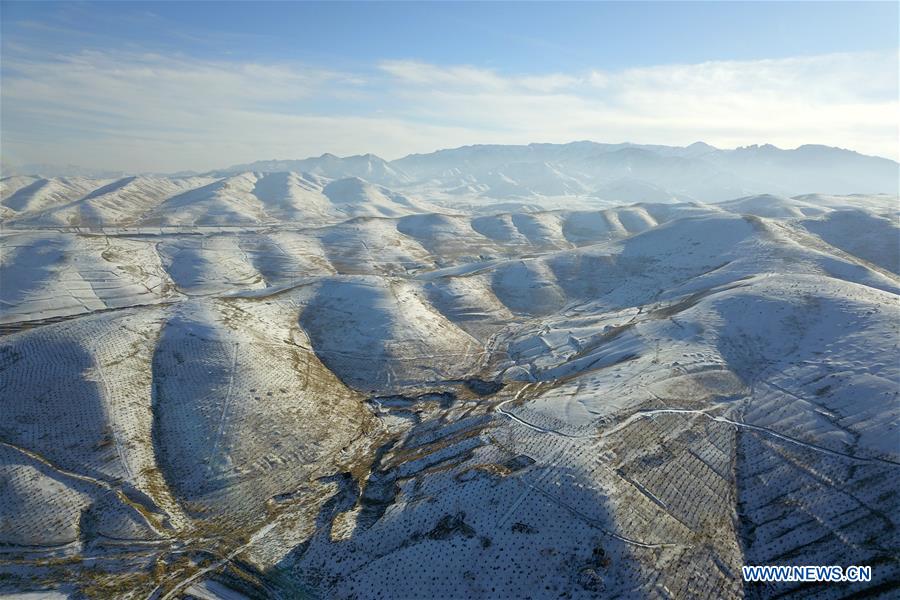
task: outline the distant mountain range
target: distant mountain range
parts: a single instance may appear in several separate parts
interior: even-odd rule
[[[468,146],[425,154],[414,154],[389,162],[371,154],[342,158],[329,154],[302,160],[271,160],[233,166],[214,173],[227,174],[250,171],[286,171],[307,172],[331,178],[358,177],[377,184],[394,187],[427,186],[452,194],[507,198],[539,196],[598,195],[609,201],[722,200],[760,193],[791,195],[806,193],[897,193],[900,165],[894,161],[827,146],[805,145],[789,151],[768,144],[723,151],[700,141],[685,147],[626,144],[604,144],[585,141],[566,144],[492,145]]]
[[[464,199],[524,200],[542,197],[568,197],[595,198],[611,202],[655,202],[692,201],[713,202],[764,193],[788,196],[813,193],[840,194],[900,193],[900,165],[894,161],[838,148],[808,144],[789,151],[769,144],[748,146],[730,150],[719,149],[699,141],[686,147],[654,145],[608,144],[582,141],[565,144],[477,145],[410,155],[390,162],[372,154],[341,157],[330,154],[299,160],[266,160],[237,165],[201,174],[187,171],[166,175],[171,178],[199,175],[218,178],[245,173],[302,173],[329,180],[356,178],[404,192]],[[114,178],[124,174],[82,170],[72,166],[57,168],[46,165],[34,165],[5,170],[4,176],[14,172],[52,177]]]

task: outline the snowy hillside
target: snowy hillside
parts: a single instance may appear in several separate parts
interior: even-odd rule
[[[900,590],[900,367],[900,234],[896,163],[829,148],[719,150],[703,144],[681,147],[585,144],[469,147],[386,162],[373,156],[260,162],[197,176],[111,178],[13,176],[2,179],[0,288],[0,596],[21,592],[79,598],[506,598],[890,596]],[[739,576],[743,564],[873,565],[873,581],[829,586],[745,586]]]
[[[900,194],[900,165],[893,161],[832,147],[807,145],[788,151],[768,145],[721,150],[700,142],[685,147],[575,142],[567,144],[532,144],[525,146],[466,146],[387,161],[372,154],[342,157],[330,154],[299,160],[269,160],[234,166],[201,175],[162,177],[157,175],[94,180],[76,176],[44,178],[27,172],[2,179],[0,217],[12,222],[36,225],[245,224],[251,222],[316,221],[364,214],[390,216],[418,211],[431,201],[457,208],[466,203],[479,206],[508,202],[508,207],[568,208],[648,202],[717,202],[768,193],[787,197],[803,194]],[[375,194],[390,199],[361,207],[352,199]],[[195,210],[184,210],[184,202],[200,204]],[[335,194],[322,193],[331,182]]]

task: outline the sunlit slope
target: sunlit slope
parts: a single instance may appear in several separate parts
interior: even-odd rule
[[[305,493],[313,480],[350,459],[352,443],[373,425],[358,397],[323,366],[296,325],[295,309],[238,300],[213,306],[186,302],[178,307],[120,311],[42,327],[4,337],[0,343],[0,408],[6,417],[0,429],[4,489],[2,534],[4,543],[64,547],[64,551],[77,553],[98,540],[182,540],[197,527],[216,527],[228,532],[260,522],[273,498]],[[4,523],[12,516],[22,520],[15,528]],[[31,511],[29,499],[43,499]]]
[[[376,185],[357,177],[351,177],[330,182],[322,189],[322,193],[328,198],[334,209],[349,217],[367,216],[390,217],[398,217],[404,215],[438,211],[437,207],[409,197],[382,186]]]
[[[517,341],[515,358],[527,360],[536,379],[534,399],[507,409],[515,418],[555,435],[593,438],[592,430],[612,431],[606,444],[613,452],[605,463],[618,477],[608,483],[614,505],[613,518],[631,539],[660,539],[660,521],[674,524],[663,540],[685,542],[702,531],[713,539],[730,523],[728,507],[736,503],[742,520],[736,539],[744,541],[743,557],[707,547],[681,551],[683,559],[700,565],[706,556],[726,564],[795,564],[799,560],[833,565],[862,560],[881,565],[897,547],[896,522],[885,515],[896,514],[899,502],[891,487],[900,461],[896,443],[900,417],[897,400],[898,368],[888,357],[896,353],[899,334],[896,295],[860,285],[814,276],[767,276],[713,289],[696,300],[662,304],[653,311],[624,313],[575,330],[567,318],[540,335],[548,347]],[[888,568],[877,581],[888,581],[896,571]],[[785,510],[785,496],[796,510]]]
[[[861,210],[836,210],[816,219],[801,220],[800,225],[829,244],[896,274],[900,274],[900,249],[897,242],[900,232],[897,216],[882,216]]]
[[[297,222],[309,221],[314,222],[324,221],[335,216],[335,211],[328,198],[322,193],[322,181],[317,177],[289,172],[263,174],[256,179],[252,192],[260,201],[266,214],[280,221]]]
[[[2,180],[2,219],[18,227],[89,227],[160,226],[175,227],[256,225],[278,223],[331,223],[359,216],[397,217],[405,215],[441,211],[437,206],[355,177],[331,179],[307,173],[281,172],[262,173],[249,171],[223,176],[168,177],[156,176],[131,176],[112,181],[81,178],[59,178],[9,177]]]
[[[154,247],[141,241],[115,237],[95,236],[76,236],[50,232],[23,233],[4,234],[0,240],[3,251],[0,260],[0,322],[7,322],[43,318],[160,302],[171,299],[176,291]]]
[[[490,297],[521,317],[541,317],[510,329],[514,332],[507,340],[508,358],[496,367],[509,378],[527,381],[556,382],[558,390],[545,405],[553,409],[547,418],[569,420],[580,428],[592,426],[593,420],[621,407],[648,400],[646,393],[632,398],[620,388],[612,399],[595,380],[615,374],[612,383],[639,390],[646,389],[648,373],[663,372],[665,364],[677,371],[696,361],[698,368],[723,371],[711,381],[735,394],[746,389],[757,370],[797,351],[796,362],[813,361],[839,346],[856,355],[850,334],[856,321],[842,313],[869,315],[883,329],[854,333],[860,340],[871,339],[873,356],[892,353],[896,341],[889,323],[897,308],[891,304],[900,288],[897,280],[848,256],[827,255],[822,248],[802,246],[789,232],[757,220],[724,215],[682,220],[621,242],[572,252],[555,253],[538,259],[502,263],[477,276],[444,278],[456,288],[477,290],[490,280]],[[453,296],[438,291],[449,287],[439,279],[429,284],[436,305],[458,319],[466,316],[449,303]],[[876,408],[892,401],[888,391],[897,374],[890,370],[878,378],[883,391],[868,397]],[[619,363],[640,365],[634,368],[645,375],[620,381],[624,367],[603,371]],[[835,327],[816,330],[819,322]],[[846,307],[835,301],[845,296]]]
[[[183,224],[185,229],[145,225],[133,228],[113,228],[88,234],[70,235],[37,228],[12,228],[2,239],[3,321],[27,321],[188,296],[289,285],[333,273],[407,276],[436,269],[479,264],[524,255],[531,256],[623,238],[686,215],[721,213],[711,207],[688,205],[646,205],[588,212],[558,211],[525,214],[503,213],[488,218],[430,213],[391,218],[357,217],[317,226],[313,217],[305,224],[273,222],[265,227],[252,220],[265,208],[255,195],[253,177],[235,176],[230,182],[219,182],[186,192],[151,213],[165,216],[156,223]],[[221,204],[225,188],[234,193],[240,187],[243,200]],[[245,226],[227,225],[233,217]],[[114,193],[121,194],[133,181]]]
[[[279,494],[290,494],[302,488],[321,465],[341,461],[341,450],[371,426],[357,396],[345,387],[312,353],[304,334],[288,321],[292,313],[251,302],[214,305],[187,303],[172,313],[161,332],[152,361],[154,429],[160,471],[193,514],[258,520],[266,502]]]
[[[210,225],[248,225],[268,222],[269,218],[264,209],[264,203],[253,193],[258,177],[253,173],[245,173],[214,181],[204,186],[171,196],[164,201],[153,211],[143,216],[141,223],[152,225],[183,226]]]
[[[213,235],[200,237],[166,237],[154,246],[166,271],[179,291],[186,294],[210,294],[237,289],[252,289],[264,286],[264,279],[248,253],[241,246],[241,238],[233,235]]]
[[[378,274],[399,273],[434,268],[434,259],[426,249],[415,239],[400,233],[397,229],[397,221],[392,219],[360,217],[348,220],[336,225],[323,228],[311,234],[300,234],[304,237],[311,237],[319,243],[328,262],[335,272],[349,274]]]
[[[86,184],[80,185],[79,194],[66,194],[64,201],[43,206],[38,210],[31,208],[22,211],[12,221],[20,226],[83,227],[132,225],[141,222],[147,214],[152,214],[168,199],[185,191],[202,186],[210,180],[205,178],[174,178],[143,176],[130,176],[107,183],[94,181],[88,189]],[[46,186],[32,192],[37,200],[45,194]],[[56,180],[52,180],[47,186],[59,185]]]
[[[50,179],[33,176],[14,176],[2,178],[2,205],[5,209],[4,218],[11,218],[20,214],[32,214],[61,205],[73,202],[94,190],[98,189],[108,182],[79,177]]]
[[[161,309],[121,311],[114,319],[106,314],[54,325],[5,337],[0,344],[2,356],[2,412],[6,416],[0,428],[3,443],[5,480],[19,498],[53,489],[57,492],[32,507],[39,512],[19,514],[23,525],[16,533],[35,545],[75,544],[74,550],[96,541],[120,539],[151,540],[169,536],[174,529],[185,524],[184,516],[157,469],[152,433],[154,416],[151,405],[152,383],[148,367],[164,315]]]
[[[327,279],[301,292],[309,293],[299,316],[300,323],[309,336],[314,349],[323,362],[345,382],[360,390],[381,390],[424,382],[463,377],[477,365],[483,349],[478,342],[430,306],[409,283],[370,277]]]

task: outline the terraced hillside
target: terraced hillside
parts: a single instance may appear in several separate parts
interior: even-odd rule
[[[660,195],[667,203],[559,207],[446,202],[394,191],[389,183],[405,183],[399,171],[362,165],[359,170],[381,173],[380,183],[334,176],[324,156],[314,173],[265,172],[111,181],[4,178],[0,318],[0,595],[29,592],[76,598],[367,598],[822,597],[891,597],[900,591],[900,365],[900,295],[898,199],[890,196],[750,196],[712,205]],[[823,585],[742,583],[743,564],[873,565],[872,582]]]

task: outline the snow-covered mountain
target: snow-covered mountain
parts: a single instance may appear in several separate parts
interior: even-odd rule
[[[469,147],[386,162],[371,156],[264,162],[199,176],[3,177],[0,253],[0,596],[132,598],[702,597],[891,595],[900,579],[900,497],[896,485],[900,459],[900,202],[889,181],[897,163],[819,147],[719,150],[703,144],[679,147],[585,144]],[[739,579],[743,565],[873,565],[873,581],[814,587],[799,583],[752,589]]]
[[[253,224],[293,222],[318,223],[367,214],[394,215],[463,209],[488,211],[592,208],[637,202],[719,202],[766,193],[787,197],[805,194],[900,193],[900,166],[896,162],[836,148],[809,145],[786,151],[769,145],[720,150],[700,142],[684,147],[578,142],[567,144],[532,144],[525,146],[470,146],[387,161],[371,154],[341,158],[330,154],[302,160],[270,160],[235,166],[201,175],[173,176],[145,175],[103,179],[76,177],[7,176],[2,179],[0,217],[9,223],[62,226]]]
[[[721,150],[699,142],[686,147],[675,147],[577,142],[569,144],[533,144],[525,146],[472,146],[407,157],[391,162],[391,166],[417,181],[432,181],[440,188],[452,187],[461,178],[469,177],[468,185],[485,186],[478,190],[485,195],[504,194],[516,184],[518,195],[579,195],[582,190],[596,194],[617,180],[627,179],[665,190],[672,197],[689,197],[708,202],[761,193],[776,193],[789,196],[804,193],[898,193],[898,163],[883,158],[866,156],[851,151],[821,146],[802,146],[794,150],[782,150],[770,145]],[[491,178],[496,174],[508,175],[499,185]],[[639,201],[639,198],[628,198],[624,201]]]
[[[333,179],[356,177],[378,184],[391,185],[398,185],[408,182],[408,176],[395,168],[388,162],[372,154],[342,157],[327,153],[320,156],[301,160],[278,160],[258,161],[250,164],[238,165],[216,171],[220,174],[231,174],[249,171],[274,172],[292,171],[297,172],[306,172]]]
[[[423,154],[414,154],[390,162],[371,155],[342,158],[327,154],[317,158],[288,161],[264,161],[232,167],[220,172],[263,171],[307,171],[329,177],[359,177],[378,184],[397,187],[409,186],[458,195],[473,195],[497,198],[540,196],[574,196],[591,195],[603,198],[606,191],[615,188],[608,200],[630,202],[648,200],[646,192],[648,188],[659,189],[663,197],[688,198],[711,202],[760,193],[776,193],[789,196],[805,193],[898,193],[900,175],[897,162],[837,148],[807,145],[791,150],[780,149],[768,144],[724,150],[699,142],[683,147],[652,145],[576,142],[568,144],[492,145],[469,146]],[[615,186],[623,179],[633,183],[634,193],[626,194],[623,186]]]

